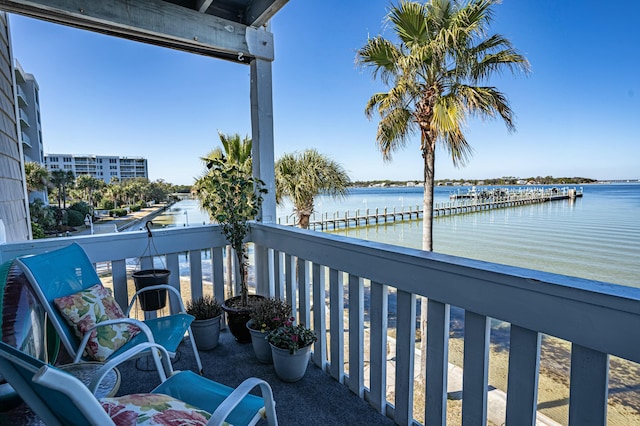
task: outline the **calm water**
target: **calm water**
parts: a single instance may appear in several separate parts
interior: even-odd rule
[[[640,185],[636,184],[584,185],[584,196],[574,201],[561,201],[453,216],[434,218],[434,251],[476,259],[626,285],[640,288]],[[390,223],[386,225],[337,231],[338,234],[415,248],[421,248],[422,221]],[[354,191],[350,198],[358,197],[373,200],[375,191]],[[447,201],[450,188],[436,188],[438,201]],[[418,191],[418,203],[422,192],[418,189],[412,189]],[[405,192],[405,199],[413,197]]]
[[[584,196],[574,201],[561,201],[438,218],[434,219],[434,251],[448,254],[631,286],[640,287],[640,185],[636,184],[584,185]],[[315,201],[317,215],[350,212],[388,208],[405,209],[422,205],[422,188],[353,188],[349,196],[342,200],[320,197]],[[415,248],[421,248],[422,220],[414,220],[333,231],[337,234]],[[175,204],[170,212],[153,220],[173,227],[209,223],[208,215],[201,211],[197,201],[187,200]],[[278,216],[281,223],[293,223],[292,206],[285,205],[278,208]],[[448,202],[452,187],[436,187],[435,202]]]

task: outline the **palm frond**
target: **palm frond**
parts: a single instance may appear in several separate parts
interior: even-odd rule
[[[494,118],[497,116],[501,117],[509,131],[515,130],[514,120],[514,116],[506,96],[494,87],[477,87],[464,85],[460,85],[457,89],[458,94],[464,101],[467,112],[472,115],[476,115],[483,119]]]
[[[402,148],[406,145],[408,137],[416,132],[416,124],[413,120],[413,112],[407,108],[396,108],[389,111],[381,120],[378,126],[376,139],[384,161],[391,161],[392,157],[392,152]]]
[[[400,40],[410,48],[413,45],[418,45],[424,43],[428,37],[426,17],[426,5],[421,3],[402,0],[399,6],[391,9],[386,19],[393,24],[394,29]]]

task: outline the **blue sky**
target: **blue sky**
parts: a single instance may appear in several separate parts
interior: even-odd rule
[[[495,8],[495,21],[490,31],[504,34],[530,60],[532,71],[528,77],[503,74],[489,82],[507,95],[516,116],[517,133],[508,133],[501,122],[468,121],[466,136],[475,153],[466,167],[455,169],[444,150],[437,151],[436,179],[547,176],[581,176],[599,179],[640,179],[640,36],[635,19],[640,13],[640,2],[633,0],[606,2],[587,0],[506,0]],[[62,153],[148,157],[150,179],[162,179],[175,184],[191,184],[203,167],[199,158],[219,143],[216,132],[250,134],[249,70],[247,66],[123,40],[13,15],[10,20],[14,54],[26,72],[34,74],[39,84],[45,153]],[[273,91],[276,158],[285,152],[301,151],[312,146],[343,164],[353,180],[421,180],[423,167],[418,138],[384,164],[375,142],[377,119],[367,120],[363,109],[371,95],[386,88],[355,66],[355,52],[371,37],[385,30],[383,20],[389,0],[329,0],[325,1],[291,0],[272,21],[276,47],[273,69]]]

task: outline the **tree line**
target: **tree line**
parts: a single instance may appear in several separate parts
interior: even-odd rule
[[[40,197],[30,203],[30,209],[33,238],[42,238],[51,233],[58,233],[83,224],[87,214],[95,221],[100,218],[94,213],[98,210],[108,210],[111,216],[123,216],[129,211],[136,211],[147,205],[150,201],[161,202],[171,201],[171,193],[176,192],[175,186],[160,179],[152,182],[145,178],[137,178],[122,180],[113,178],[109,184],[88,174],[75,175],[71,170],[55,170],[51,172],[39,163],[27,162],[25,166],[27,189],[30,193],[47,191],[49,206]]]

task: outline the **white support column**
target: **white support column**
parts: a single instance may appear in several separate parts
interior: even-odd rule
[[[251,74],[251,86],[250,90],[251,106],[253,174],[263,180],[268,191],[265,195],[259,220],[266,223],[275,223],[276,219],[275,186],[274,159],[274,135],[272,89],[272,65],[270,61],[255,58],[250,64]]]
[[[276,217],[274,155],[273,105],[272,96],[272,66],[271,61],[261,59],[254,59],[250,65],[250,101],[251,105],[253,174],[264,182],[268,193],[265,194],[261,210],[256,220],[267,223],[276,223]],[[255,250],[255,263],[258,268],[263,268],[268,262],[268,255],[266,250]],[[278,295],[279,276],[274,274],[275,290],[274,295]],[[257,270],[257,276],[265,276],[265,271]]]

